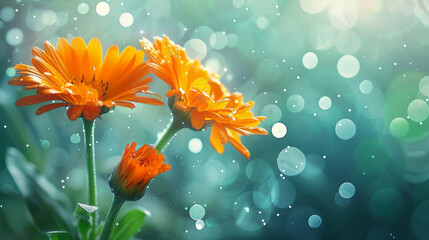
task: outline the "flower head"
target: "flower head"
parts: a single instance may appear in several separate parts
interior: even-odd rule
[[[18,63],[15,67],[21,75],[9,81],[9,85],[26,86],[25,89],[36,89],[38,93],[19,99],[16,103],[17,107],[51,101],[52,103],[42,106],[36,112],[37,116],[41,114],[59,107],[69,107],[67,114],[70,120],[74,120],[81,116],[89,120],[93,120],[114,106],[135,107],[132,102],[137,102],[158,105],[163,104],[160,100],[144,96],[137,96],[137,93],[155,94],[149,91],[148,83],[152,80],[144,77],[150,73],[150,67],[143,61],[144,52],[133,47],[126,47],[119,55],[119,49],[116,45],[109,47],[103,61],[103,56],[101,42],[96,38],[91,39],[87,46],[81,37],[75,37],[70,44],[65,38],[58,39],[57,48],[47,41],[44,44],[45,51],[37,47],[32,48],[32,66]],[[61,101],[55,103],[55,99]]]
[[[229,142],[242,154],[249,159],[250,154],[246,147],[241,143],[240,136],[252,134],[258,134],[267,135],[266,130],[257,126],[266,117],[257,117],[250,111],[254,104],[253,102],[244,103],[242,93],[230,93],[228,89],[219,81],[219,75],[211,73],[202,66],[198,60],[189,58],[186,53],[185,49],[172,42],[168,37],[164,36],[164,38],[155,38],[153,45],[147,38],[140,41],[144,50],[148,56],[153,73],[167,83],[172,88],[166,94],[169,98],[169,104],[173,114],[177,118],[190,128],[196,130],[211,126],[211,134],[210,141],[213,147],[221,154],[224,150],[223,145]]]
[[[170,164],[164,164],[164,155],[159,153],[154,147],[146,144],[137,150],[135,150],[136,146],[136,142],[132,142],[131,147],[128,143],[126,146],[121,160],[109,178],[109,184],[114,194],[126,200],[138,200],[144,195],[147,184],[157,175],[171,169]]]
[[[149,63],[152,68],[152,72],[168,84],[172,88],[166,94],[169,99],[169,105],[174,115],[188,127],[194,130],[200,130],[209,124],[205,119],[217,117],[222,112],[230,111],[224,107],[229,103],[225,98],[217,102],[215,97],[217,89],[214,89],[209,82],[211,77],[216,78],[217,76],[209,73],[196,59],[192,60],[187,55],[185,49],[172,42],[168,37],[164,36],[164,39],[156,38],[154,44],[145,38],[140,41],[144,50],[147,54],[149,58]]]

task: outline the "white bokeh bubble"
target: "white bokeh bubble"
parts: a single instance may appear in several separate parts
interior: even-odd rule
[[[415,99],[408,105],[407,112],[411,120],[415,121],[416,122],[421,122],[425,120],[429,117],[429,108],[428,104],[424,101],[420,99]]]
[[[24,36],[24,35],[21,29],[17,28],[11,28],[6,34],[6,41],[9,45],[13,46],[17,46],[21,44],[23,40]]]
[[[330,26],[331,25],[320,23],[318,23],[311,27],[311,28],[308,33],[308,39],[310,44],[315,50],[320,51],[325,51],[331,48],[334,44],[336,40],[336,30]]]
[[[348,1],[340,0],[330,0],[329,5],[329,19],[332,26],[339,30],[346,30],[352,28],[356,23],[358,18],[359,12],[359,5],[357,0],[346,0]]]
[[[107,16],[105,15],[109,14],[110,10],[110,6],[107,2],[101,1],[103,2],[99,2],[96,6],[96,11],[98,15],[103,16]]]
[[[214,32],[210,37],[210,44],[213,48],[218,50],[222,49],[226,46],[227,42],[226,34],[223,32]]]
[[[196,229],[198,230],[202,230],[205,226],[205,222],[202,220],[197,220],[195,224]]]
[[[287,180],[279,179],[273,186],[271,192],[271,200],[274,205],[279,208],[286,208],[290,206],[291,206],[295,199],[296,195],[296,191],[294,186],[291,182]]]
[[[188,40],[184,45],[184,49],[185,48],[187,53],[190,58],[195,59],[202,60],[206,57],[207,53],[207,47],[205,43],[202,40],[193,38],[195,39],[193,39]]]
[[[347,140],[352,138],[355,135],[356,131],[356,126],[353,121],[352,121],[349,119],[342,119],[336,124],[335,128],[335,132],[338,137],[343,140]]]
[[[121,14],[119,20],[120,24],[124,27],[129,27],[133,24],[134,20],[133,15],[131,13],[127,12]]]
[[[358,52],[361,46],[361,43],[360,38],[355,32],[348,30],[344,31],[340,31],[337,35],[335,39],[335,47],[338,52],[342,54],[347,55],[354,54]]]
[[[328,96],[324,96],[319,99],[319,107],[323,110],[328,110],[332,105],[332,101]]]
[[[282,123],[278,122],[273,125],[271,131],[274,137],[278,138],[282,138],[286,135],[287,131],[287,127]]]
[[[264,106],[261,111],[259,115],[265,116],[267,117],[264,121],[264,123],[269,124],[273,124],[281,120],[282,113],[281,109],[275,104],[269,104],[265,106]]]
[[[317,66],[318,62],[318,58],[316,54],[312,52],[308,52],[303,56],[302,61],[302,62],[305,68],[309,69],[313,69]]]
[[[283,149],[278,156],[277,160],[277,164],[280,171],[282,173],[288,176],[293,176],[297,175],[303,171],[305,167],[306,160],[305,156],[302,151],[295,147],[290,147]]]
[[[321,226],[322,220],[320,216],[318,215],[311,215],[308,220],[308,223],[311,228],[317,228]]]
[[[258,27],[258,28],[262,29],[266,29],[268,27],[269,23],[268,19],[264,17],[259,17],[256,22],[256,23]]]
[[[56,27],[62,27],[66,25],[68,21],[68,14],[69,13],[60,11],[56,13],[57,18],[55,24]]]
[[[300,5],[302,9],[306,12],[310,14],[316,14],[321,12],[326,8],[328,4],[328,0],[299,0]]]
[[[238,37],[235,33],[231,33],[226,36],[227,38],[227,46],[232,48],[237,46],[238,38]]]
[[[47,25],[45,26],[50,26],[55,24],[57,18],[56,13],[52,10],[45,10],[44,12],[43,10],[42,16],[41,16],[43,24]]]
[[[351,55],[346,55],[342,57],[338,60],[337,67],[338,72],[342,77],[347,78],[351,78],[356,76],[359,72],[360,68],[360,64],[358,60],[358,59]]]
[[[347,199],[348,199],[354,196],[355,192],[355,188],[353,184],[349,182],[344,182],[344,183],[340,185],[339,189],[339,193],[342,198]]]
[[[194,204],[189,210],[189,214],[192,219],[194,220],[198,220],[202,219],[205,215],[205,211],[204,207],[199,204]]]
[[[5,71],[7,76],[10,77],[14,77],[16,74],[16,70],[12,67],[10,67],[5,70],[7,71]]]
[[[373,84],[372,82],[368,80],[366,80],[362,81],[359,85],[359,88],[362,93],[364,94],[368,94],[372,92],[373,88]]]
[[[189,150],[194,153],[199,153],[202,149],[203,145],[200,139],[196,138],[193,138],[189,141],[188,146]]]
[[[408,133],[409,129],[409,124],[407,120],[403,118],[399,117],[397,117],[391,121],[389,128],[392,135],[398,138],[404,137]]]
[[[292,112],[295,113],[301,112],[304,108],[305,104],[305,100],[304,99],[301,95],[296,94],[292,94],[294,95],[289,96],[286,103],[287,105],[287,109]]]
[[[70,138],[70,141],[75,144],[79,143],[81,140],[81,138],[79,134],[72,134]]]
[[[244,0],[233,0],[233,6],[236,8],[241,8],[244,4]]]
[[[44,29],[47,26],[43,23],[42,19],[43,11],[39,9],[34,9],[36,10],[32,10],[26,17],[26,23],[28,27],[29,28],[34,31],[38,32]]]
[[[15,16],[15,12],[12,7],[4,7],[0,12],[0,19],[5,22],[9,22],[13,20]]]
[[[86,3],[80,3],[77,8],[78,12],[83,15],[84,14],[88,13],[89,9],[89,5]]]
[[[429,96],[429,76],[426,76],[422,78],[419,83],[419,88],[420,92],[426,96]]]

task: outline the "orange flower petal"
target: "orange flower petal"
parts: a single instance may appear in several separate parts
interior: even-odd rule
[[[220,132],[218,127],[216,126],[212,126],[211,131],[210,138],[210,142],[213,147],[218,153],[222,153],[224,152],[224,148],[221,142],[220,137]]]
[[[68,118],[73,121],[80,117],[81,116],[84,109],[84,106],[72,106],[68,109],[67,114]]]
[[[229,139],[228,139],[232,146],[237,149],[240,153],[248,159],[250,158],[250,153],[248,149],[241,143],[240,136],[236,133],[230,131],[228,135],[229,135]]]
[[[83,110],[83,115],[85,118],[86,119],[91,121],[92,120],[93,120],[99,116],[101,108],[100,106],[96,106],[86,105]]]
[[[191,111],[191,121],[193,128],[195,128],[197,130],[201,129],[203,126],[205,122],[204,114],[195,109]]]
[[[51,95],[33,95],[24,97],[16,101],[16,106],[23,106],[40,103],[53,100],[57,100],[59,98],[55,95]]]
[[[101,107],[111,108],[117,106],[135,107],[131,102],[138,102],[162,106],[163,102],[157,99],[143,96],[135,96],[140,93],[149,94],[161,98],[158,94],[150,91],[148,84],[153,79],[146,77],[150,72],[150,66],[144,61],[144,52],[133,47],[126,47],[119,56],[118,46],[110,46],[103,61],[101,42],[96,38],[91,39],[87,46],[81,36],[72,40],[71,44],[64,38],[59,39],[57,43],[57,49],[48,42],[44,42],[45,50],[36,47],[32,48],[33,57],[31,61],[33,66],[19,64],[15,66],[21,76],[12,79],[8,83],[12,85],[24,86],[28,89],[36,89],[37,95],[25,97],[17,101],[18,107],[53,100],[59,100],[65,102],[61,104],[47,105],[39,108],[38,114],[45,112],[60,106],[71,106],[67,113],[71,121],[82,115],[88,119],[94,119],[99,116]],[[116,105],[115,101],[121,102]]]
[[[127,200],[137,200],[141,198],[147,185],[155,176],[171,169],[170,165],[164,163],[164,155],[159,153],[154,147],[146,144],[135,151],[136,143],[132,142],[131,147],[128,143],[125,149],[121,160],[109,179],[109,184],[115,195]]]
[[[67,103],[55,103],[51,104],[45,105],[41,107],[36,110],[36,115],[40,115],[48,111],[52,111],[51,110],[61,107],[64,107],[70,105]]]

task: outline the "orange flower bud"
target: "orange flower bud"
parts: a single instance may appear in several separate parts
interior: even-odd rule
[[[120,162],[112,173],[109,178],[109,184],[113,193],[117,196],[125,200],[134,201],[140,199],[144,194],[148,183],[157,175],[171,169],[170,164],[164,164],[164,155],[159,153],[153,146],[145,144],[137,150],[135,150],[137,144],[133,141],[130,147],[129,143],[125,148],[122,158]]]

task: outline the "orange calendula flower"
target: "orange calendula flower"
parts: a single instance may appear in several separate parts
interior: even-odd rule
[[[7,82],[12,85],[23,86],[27,89],[37,89],[37,94],[21,98],[15,103],[18,107],[50,101],[53,102],[39,108],[35,113],[38,115],[60,107],[69,107],[67,114],[70,121],[82,116],[88,120],[93,120],[115,106],[121,106],[135,108],[134,102],[156,105],[163,105],[162,101],[154,98],[143,96],[138,96],[137,93],[157,94],[150,92],[147,84],[152,81],[150,77],[145,78],[150,72],[150,67],[143,61],[144,52],[133,47],[126,47],[120,54],[118,46],[114,45],[109,48],[103,61],[102,43],[96,38],[91,39],[87,46],[81,37],[75,37],[70,44],[65,38],[58,39],[57,48],[47,41],[44,44],[45,51],[37,47],[32,48],[32,65],[19,64],[14,67],[22,75]],[[55,99],[61,101],[55,103]]]
[[[267,131],[261,127],[257,127],[265,117],[257,117],[250,111],[255,102],[250,102],[244,103],[242,93],[230,93],[228,89],[218,80],[218,75],[210,73],[196,59],[192,60],[187,55],[185,49],[175,44],[167,37],[162,38],[155,38],[154,44],[145,38],[140,41],[144,50],[148,56],[153,73],[167,83],[172,88],[165,94],[169,97],[170,107],[175,117],[184,122],[188,128],[191,122],[192,129],[199,130],[205,127],[211,126],[211,132],[210,141],[213,147],[221,154],[224,150],[223,145],[229,142],[243,155],[248,159],[250,154],[246,147],[241,143],[240,136],[252,134],[259,134],[266,135]]]
[[[209,79],[211,75],[200,63],[198,60],[193,60],[188,57],[184,48],[174,44],[166,35],[163,39],[156,38],[154,44],[145,38],[140,41],[144,50],[148,56],[153,73],[167,83],[172,88],[166,94],[169,99],[169,103],[174,115],[188,127],[195,130],[201,130],[207,122],[206,118],[214,118],[219,116],[220,112],[230,112],[225,107],[228,103],[228,99],[221,99],[217,101],[214,96],[216,93],[214,88],[209,84]]]
[[[132,201],[140,199],[144,195],[147,185],[155,176],[171,169],[170,164],[164,164],[164,155],[159,153],[154,147],[146,144],[137,150],[135,150],[136,146],[136,142],[132,142],[132,144],[126,146],[121,160],[109,178],[109,184],[114,194],[122,199]]]

